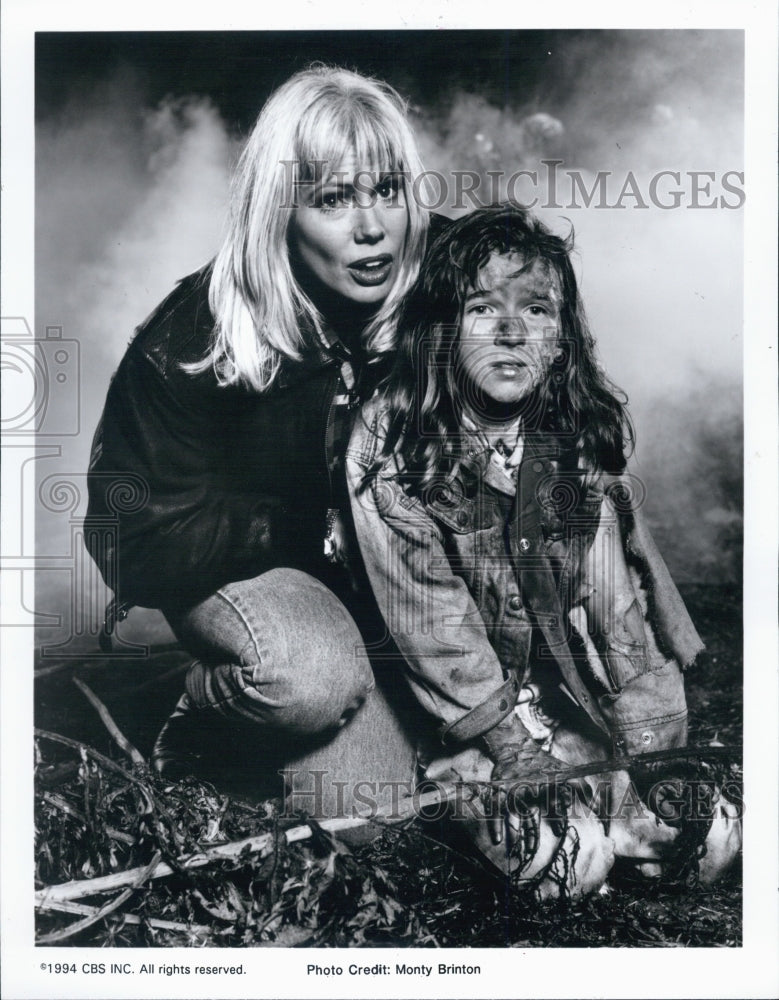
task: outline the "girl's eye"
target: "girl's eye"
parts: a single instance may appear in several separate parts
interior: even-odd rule
[[[531,316],[548,316],[548,311],[545,307],[535,304],[528,307],[528,310]]]
[[[468,307],[467,312],[470,315],[475,315],[480,316],[489,314],[490,308],[487,304],[482,303],[478,303]]]

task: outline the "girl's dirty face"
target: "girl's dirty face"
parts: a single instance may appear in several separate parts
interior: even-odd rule
[[[559,340],[562,297],[559,279],[553,267],[545,260],[537,258],[526,261],[521,254],[513,252],[508,254],[493,254],[479,271],[476,285],[468,290],[461,312],[457,360],[466,407],[472,417],[489,417],[491,408],[502,414],[514,407],[518,407],[546,375],[553,361]]]

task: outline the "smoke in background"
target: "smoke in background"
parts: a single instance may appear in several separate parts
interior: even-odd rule
[[[140,108],[132,78],[122,73],[122,79],[71,106],[55,120],[41,121],[37,130],[36,324],[40,336],[47,325],[61,325],[64,337],[78,339],[81,349],[81,435],[64,443],[62,458],[39,459],[38,552],[44,556],[69,550],[72,527],[84,516],[87,499],[85,478],[92,436],[98,423],[110,379],[136,327],[181,277],[203,265],[213,254],[221,235],[231,167],[237,146],[211,102],[196,95],[167,99],[155,107]],[[43,642],[59,642],[60,632],[93,645],[95,624],[100,618],[107,595],[88,559],[74,559],[74,567],[36,575],[36,608],[64,616],[63,630],[40,630]],[[139,637],[155,625],[152,635],[160,639],[169,635],[160,615],[136,616]],[[77,494],[65,508],[58,502],[58,475],[76,484]]]
[[[143,79],[123,70],[40,120],[37,129],[36,333],[54,324],[81,344],[81,434],[62,446],[62,455],[37,461],[42,491],[54,473],[77,483],[82,497],[64,509],[48,501],[38,505],[38,545],[42,554],[67,553],[72,527],[84,513],[88,449],[109,382],[134,329],[179,278],[206,262],[217,249],[225,212],[230,169],[241,144],[208,96],[195,91],[145,105]],[[572,206],[567,182],[558,196],[559,207],[538,211],[559,232],[574,226],[582,290],[605,368],[628,395],[639,438],[632,469],[647,483],[647,510],[660,547],[679,582],[737,582],[740,578],[741,475],[742,223],[740,211],[692,209],[683,206],[670,212],[626,198],[622,208]],[[563,159],[560,171],[579,170],[588,190],[600,171],[611,171],[608,201],[613,204],[630,170],[644,196],[650,176],[659,169],[723,173],[741,169],[741,55],[734,33],[661,33],[642,33],[641,44],[621,32],[562,37],[564,73],[527,96],[507,87],[501,100],[487,85],[478,92],[454,88],[425,105],[422,87],[384,75],[412,96],[425,166],[449,175],[453,169],[477,171],[488,193],[489,171],[543,170],[543,158]],[[92,583],[74,584],[73,571],[38,573],[37,607],[64,616],[63,630],[42,629],[40,639],[49,644],[71,627],[73,592],[95,618],[103,598]],[[161,619],[136,615],[130,639]],[[494,76],[506,70],[496,53]],[[541,205],[547,192],[539,182]]]

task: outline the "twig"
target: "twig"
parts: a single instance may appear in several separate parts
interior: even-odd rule
[[[86,817],[63,798],[61,796],[45,791],[42,795],[42,800],[58,809],[79,822],[85,825],[87,824]],[[129,845],[133,845],[137,843],[136,838],[121,831],[111,827],[106,826],[105,830],[108,835],[114,839],[125,843]]]
[[[83,657],[69,658],[58,660],[49,666],[38,667],[34,672],[34,679],[37,680],[65,670],[69,668],[89,671],[112,666],[120,659],[127,661],[128,657],[104,656],[97,656],[91,653]],[[142,659],[149,661],[161,654],[175,652],[185,655],[185,652],[177,642],[171,642],[148,646],[148,655]],[[137,661],[141,657],[133,658]]]
[[[74,663],[71,661],[65,661],[47,667],[36,669],[34,672],[34,680],[38,680],[51,675],[62,671],[70,667],[74,667]]]
[[[144,868],[136,868],[91,879],[77,880],[45,888],[36,892],[36,902],[72,900],[87,896],[105,893],[131,883]],[[265,856],[273,846],[273,834],[264,834],[220,845],[180,860],[179,870],[188,870],[203,867],[217,861],[233,861],[243,852]],[[322,821],[319,826],[332,832],[363,825],[370,820],[360,818],[342,818]],[[308,839],[313,835],[312,826],[305,825],[292,828],[284,833],[287,844]],[[174,874],[174,868],[165,862],[160,861],[150,875],[151,880]]]
[[[64,763],[40,766],[36,771],[35,778],[36,785],[45,788],[54,788],[66,782],[78,772],[78,765],[72,761]]]
[[[96,709],[108,731],[119,746],[131,759],[136,766],[143,767],[147,766],[146,760],[140,753],[127,739],[118,727],[104,704],[88,685],[76,677],[72,677],[73,682]]]
[[[258,936],[263,933],[275,923],[281,920],[286,912],[288,912],[296,907],[296,902],[294,899],[283,903],[274,902],[269,913],[255,929],[255,935]]]
[[[91,659],[79,659],[71,658],[58,661],[49,666],[41,667],[34,670],[34,678],[36,681],[48,676],[61,672],[67,669],[93,670],[108,666],[111,662],[107,659],[103,657]]]
[[[56,931],[37,939],[37,944],[54,944],[70,938],[116,910],[139,888],[150,878],[160,863],[161,852],[157,851],[148,865],[140,870],[136,870],[136,876],[133,880],[131,886],[114,899],[85,917],[66,928]]]
[[[272,907],[277,902],[279,893],[278,876],[280,833],[278,815],[274,813],[273,820],[273,860],[268,879],[269,891],[269,899]]]
[[[178,922],[156,918],[144,917],[134,914],[122,914],[121,916],[125,923],[136,925],[145,924],[155,929],[177,932],[209,935],[211,930],[208,926],[194,924],[190,925]],[[97,908],[72,901],[51,900],[41,903],[36,903],[36,907],[42,911],[55,911],[80,916],[88,916],[97,913]]]
[[[551,784],[594,775],[603,772],[629,770],[633,767],[644,767],[648,764],[677,760],[714,758],[719,759],[730,759],[741,756],[743,748],[739,745],[721,746],[722,747],[696,746],[680,747],[634,755],[624,755],[562,768],[556,771],[546,770],[529,771],[521,777],[522,782]],[[515,778],[508,781],[478,781],[482,787],[504,787],[508,784],[514,785],[519,784]]]
[[[137,787],[146,801],[149,811],[152,815],[154,824],[158,826],[158,820],[154,812],[154,808],[165,818],[170,834],[178,847],[182,844],[181,838],[170,815],[156,797],[152,805],[151,791],[147,782],[129,772],[123,767],[90,746],[79,741],[48,731],[35,727],[34,732],[35,737],[56,742],[69,747],[89,756],[106,768],[122,776]]]
[[[611,758],[565,768],[561,770],[547,773],[537,772],[530,773],[522,780],[533,781],[565,781],[577,777],[588,776],[602,772],[624,770],[638,764],[643,765],[654,762],[709,757],[729,759],[741,755],[743,749],[739,744],[721,747],[684,747],[646,753],[640,755]],[[131,781],[142,786],[143,782],[128,772],[114,761],[84,743],[36,727],[33,732],[36,737],[54,741],[78,750],[83,750],[105,766],[121,774]],[[415,797],[423,807],[439,805],[442,800],[436,793],[429,793],[433,796],[427,801],[427,793]],[[493,786],[514,785],[517,781],[494,782],[484,781],[459,783],[459,787],[466,785]],[[400,816],[393,816],[392,822],[409,818],[410,812]],[[373,816],[373,821],[381,821],[381,816]],[[444,789],[445,785],[438,783],[438,789]]]
[[[81,752],[85,752],[104,767],[121,775],[127,780],[147,791],[145,782],[108,757],[83,742],[35,727],[34,732],[34,737],[59,743]]]

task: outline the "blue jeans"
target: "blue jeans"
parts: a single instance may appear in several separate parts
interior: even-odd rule
[[[181,643],[197,658],[187,673],[186,690],[193,705],[205,716],[217,715],[240,732],[254,730],[265,748],[271,747],[286,770],[286,791],[291,793],[289,804],[319,818],[350,814],[376,799],[376,809],[391,805],[392,797],[412,792],[416,759],[416,731],[424,724],[406,689],[400,662],[391,663],[379,685],[358,627],[341,600],[321,582],[299,570],[274,569],[255,578],[231,583],[170,622]],[[239,754],[257,752],[251,740],[239,743]],[[220,765],[229,773],[230,761],[220,760]],[[252,761],[240,760],[244,773]],[[232,742],[229,755],[237,753]],[[257,760],[258,769],[268,761]]]

